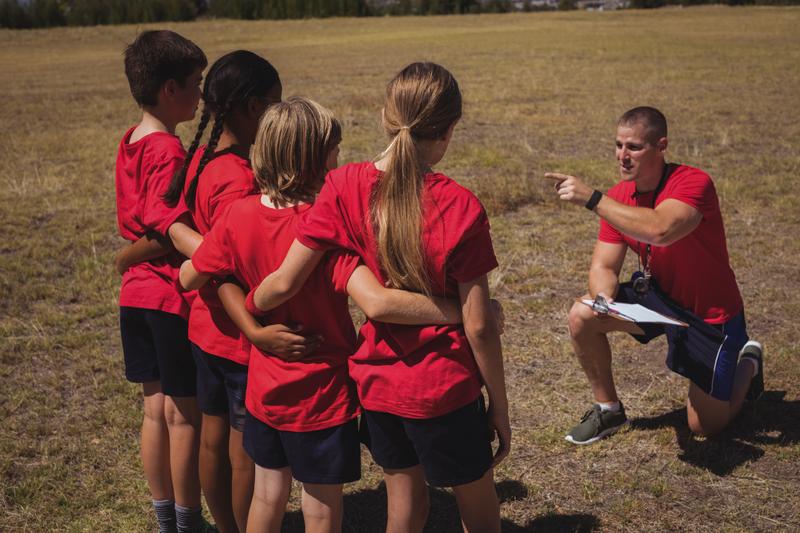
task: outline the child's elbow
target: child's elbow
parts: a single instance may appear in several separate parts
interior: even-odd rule
[[[359,306],[367,318],[374,321],[386,322],[390,314],[390,307],[384,301],[369,299],[365,302],[360,302]]]
[[[499,329],[495,320],[489,316],[468,320],[464,324],[466,335],[467,333],[468,338],[479,340],[484,340],[499,337]]]

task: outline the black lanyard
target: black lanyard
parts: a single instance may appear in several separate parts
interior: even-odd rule
[[[644,274],[645,278],[649,280],[650,274],[649,266],[651,254],[651,244],[648,243],[645,248],[645,254],[642,258],[641,251],[641,242],[637,240],[637,257],[639,264],[639,270]],[[653,194],[651,209],[655,209],[657,197],[666,184],[671,172],[670,164],[665,163],[661,178]]]

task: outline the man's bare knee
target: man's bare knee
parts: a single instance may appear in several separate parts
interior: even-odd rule
[[[591,329],[591,324],[596,318],[590,308],[582,303],[575,302],[569,312],[568,319],[570,334],[572,338],[577,338]]]

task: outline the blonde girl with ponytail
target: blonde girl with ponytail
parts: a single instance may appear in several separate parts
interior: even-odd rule
[[[427,485],[453,487],[465,531],[500,531],[499,505],[494,486],[493,468],[509,454],[511,436],[498,325],[490,303],[487,274],[497,266],[485,211],[475,195],[433,168],[444,157],[462,111],[461,94],[455,78],[444,67],[431,63],[410,63],[388,83],[381,123],[391,142],[377,160],[346,165],[329,173],[317,201],[297,230],[297,238],[280,268],[268,276],[249,297],[262,310],[271,309],[296,293],[326,250],[341,248],[355,251],[385,286],[458,300],[462,306],[463,326],[400,326],[369,319],[360,330],[361,343],[349,362],[350,374],[356,383],[362,407],[362,434],[376,462],[384,469],[388,500],[387,531],[422,531],[427,517],[429,503]],[[499,443],[493,455],[490,442],[497,436]],[[488,395],[488,408],[484,405],[483,386]]]

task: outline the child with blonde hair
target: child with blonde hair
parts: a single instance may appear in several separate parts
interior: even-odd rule
[[[307,531],[339,531],[342,525],[342,484],[360,478],[360,447],[357,424],[359,402],[348,374],[347,359],[356,349],[356,336],[348,308],[349,294],[371,319],[404,323],[452,323],[460,321],[460,310],[453,302],[383,287],[355,254],[329,253],[319,265],[309,268],[307,285],[296,296],[262,317],[268,323],[299,324],[322,337],[317,350],[301,359],[287,358],[252,347],[247,387],[244,446],[256,465],[255,491],[248,519],[248,531],[280,531],[281,522],[289,496],[292,476],[303,484],[302,507]],[[261,122],[253,149],[253,169],[261,195],[237,201],[220,217],[190,260],[181,269],[181,284],[188,289],[200,287],[211,277],[235,276],[242,285],[251,288],[279,267],[296,236],[298,226],[310,210],[327,170],[336,167],[341,132],[339,123],[328,110],[308,99],[295,97],[269,107]]]
[[[465,531],[500,531],[499,505],[493,481],[493,468],[509,454],[511,433],[498,327],[492,313],[486,274],[497,266],[485,211],[475,195],[449,178],[432,170],[445,154],[462,111],[460,90],[454,77],[444,67],[431,63],[412,63],[388,83],[382,121],[391,142],[375,164],[370,161],[347,165],[331,172],[315,204],[298,228],[298,236],[282,265],[248,296],[259,309],[272,309],[301,289],[311,268],[321,260],[327,250],[344,249],[356,252],[380,281],[392,287],[461,300],[464,326],[401,327],[371,319],[360,330],[361,344],[350,361],[350,373],[356,384],[363,409],[362,432],[376,462],[384,469],[388,500],[388,531],[422,531],[429,507],[426,484],[452,487]],[[489,435],[500,439],[493,457]],[[481,387],[486,386],[489,403],[485,408]]]

